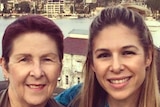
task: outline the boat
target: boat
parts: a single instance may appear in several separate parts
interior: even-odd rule
[[[125,7],[132,10],[136,11],[142,15],[142,16],[146,17],[150,15],[151,14],[151,10],[149,9],[148,9],[146,5],[141,3],[131,3],[133,2],[129,3],[127,3],[123,2],[119,5]]]
[[[149,29],[152,35],[153,39],[153,41],[156,47],[160,48],[160,42],[156,40],[160,40],[160,22],[155,19],[152,17],[146,17],[145,21],[147,26],[148,26]]]
[[[72,15],[65,16],[65,18],[72,19],[77,19],[78,17],[78,15],[76,14],[70,14]]]
[[[160,30],[160,22],[155,19],[152,17],[147,17],[146,16],[145,21],[151,32],[158,32],[156,31]]]

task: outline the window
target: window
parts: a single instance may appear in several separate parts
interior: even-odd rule
[[[80,77],[78,77],[77,79],[78,81],[78,85],[80,82]]]
[[[64,76],[66,77],[66,83],[68,86],[69,81],[68,83],[68,75]]]

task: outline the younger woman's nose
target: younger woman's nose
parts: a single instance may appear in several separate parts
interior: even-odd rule
[[[113,57],[110,65],[110,69],[109,67],[110,71],[111,71],[115,73],[120,73],[124,68],[124,66],[122,62],[121,58],[117,57]]]

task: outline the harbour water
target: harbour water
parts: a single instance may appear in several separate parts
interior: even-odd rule
[[[87,18],[73,19],[69,19],[65,18],[67,19],[53,19],[53,20],[62,30],[65,37],[67,37],[69,32],[73,29],[88,30],[89,30],[89,27],[93,19],[94,18]],[[1,55],[1,42],[2,36],[6,27],[16,19],[14,18],[7,18],[9,19],[0,18],[0,57]],[[154,44],[158,47],[160,47],[160,28],[158,31],[154,32],[153,33],[153,38]],[[0,80],[3,80],[3,76],[2,74],[1,67],[0,69]]]

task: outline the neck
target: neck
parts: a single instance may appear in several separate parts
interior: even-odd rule
[[[116,102],[115,104],[115,100],[114,102],[109,102],[109,107],[137,107],[137,105],[136,101],[129,101],[131,102],[127,101],[122,101],[124,102],[120,101],[116,101]]]
[[[108,101],[109,107],[138,107],[139,92],[138,90],[138,92],[136,91],[137,92],[128,97],[124,99],[118,99],[118,100],[112,97],[108,97]]]
[[[20,98],[19,97],[17,94],[15,94],[14,90],[13,90],[9,88],[8,91],[9,98],[10,104],[7,106],[12,107],[45,107],[45,105],[30,105],[25,102],[25,101]],[[23,96],[22,95],[22,97],[23,97]]]

